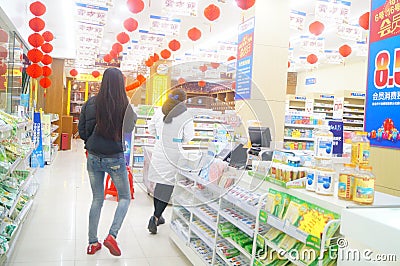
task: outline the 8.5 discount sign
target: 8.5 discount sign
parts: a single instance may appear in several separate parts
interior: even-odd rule
[[[372,146],[376,146],[400,149],[400,88],[400,0],[372,0],[371,5],[369,54],[368,77],[366,99],[365,122],[365,129],[369,134],[370,141]]]

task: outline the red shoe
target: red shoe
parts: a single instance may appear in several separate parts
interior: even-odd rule
[[[107,247],[112,255],[116,256],[120,256],[121,254],[121,252],[116,241],[114,237],[110,235],[108,235],[106,239],[105,239],[103,243],[105,247]]]
[[[101,243],[97,242],[97,245],[93,244],[89,244],[89,246],[87,248],[87,254],[91,255],[95,254],[98,250],[100,250],[102,246]]]

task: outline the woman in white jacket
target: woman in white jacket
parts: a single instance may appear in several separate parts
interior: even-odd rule
[[[149,181],[156,183],[154,191],[154,213],[149,222],[148,227],[149,231],[153,234],[157,234],[157,225],[161,224],[165,222],[162,216],[161,216],[169,202],[173,191],[176,180],[176,175],[179,169],[178,162],[181,155],[181,143],[189,141],[194,137],[194,131],[193,116],[188,112],[184,102],[186,99],[186,92],[180,89],[175,89],[170,92],[166,101],[163,105],[161,109],[157,111],[149,123],[149,132],[157,137],[150,164],[148,176]]]

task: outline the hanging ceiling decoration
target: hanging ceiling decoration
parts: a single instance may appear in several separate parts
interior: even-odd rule
[[[45,53],[51,53],[53,50],[53,46],[49,43],[44,43],[41,47],[42,51]]]
[[[96,70],[95,71],[91,71],[93,72],[91,73],[94,78],[96,78],[100,76],[100,72]]]
[[[37,1],[30,4],[29,8],[32,14],[36,16],[42,16],[46,11],[46,6],[42,3],[39,1]]]
[[[135,31],[138,27],[138,22],[133,18],[129,18],[125,20],[123,24],[125,29],[129,32],[131,32]]]
[[[171,52],[167,49],[165,49],[161,51],[160,54],[163,59],[167,59],[170,58],[171,54]]]
[[[168,45],[168,46],[172,51],[176,51],[180,49],[181,45],[179,41],[175,39],[174,39],[170,41]]]
[[[311,54],[307,56],[307,62],[311,64],[314,64],[318,62],[318,58],[317,55],[313,54]]]
[[[324,24],[319,21],[316,21],[314,22],[309,25],[309,29],[310,33],[311,33],[316,36],[319,36],[323,32],[325,28]]]
[[[0,30],[0,43],[4,43],[8,42],[8,34],[5,30],[1,29]]]
[[[214,21],[220,17],[220,8],[217,6],[213,4],[211,4],[205,8],[204,11],[204,16],[210,21]]]
[[[339,53],[344,57],[348,57],[352,52],[352,48],[349,45],[345,44],[346,45],[342,45],[339,49]]]
[[[254,5],[256,1],[257,0],[235,0],[238,7],[242,9],[242,10],[246,10],[254,6]]]
[[[29,21],[29,26],[34,32],[38,32],[42,31],[45,27],[45,23],[42,19],[38,17],[35,17],[30,20]]]
[[[137,14],[143,11],[144,7],[144,2],[141,0],[128,0],[127,2],[127,6],[130,12]]]
[[[369,28],[369,24],[370,12],[368,12],[364,13],[364,14],[360,16],[359,20],[359,24],[363,29],[368,30]]]
[[[192,28],[188,31],[188,35],[189,39],[193,40],[191,41],[196,41],[200,39],[202,34],[200,30],[198,28],[194,27]]]
[[[124,32],[122,32],[118,34],[116,38],[118,42],[122,43],[120,44],[125,44],[129,42],[130,40],[130,38],[128,34]]]
[[[29,50],[27,54],[28,59],[32,62],[34,63],[38,63],[39,62],[43,59],[43,55],[42,51],[38,50],[40,49],[34,48],[30,50]]]
[[[29,65],[27,68],[26,72],[29,76],[33,78],[37,78],[41,76],[42,76],[43,72],[41,67],[37,64],[36,63]]]
[[[52,83],[50,79],[48,77],[45,77],[41,78],[39,82],[40,86],[46,89],[46,88],[50,87]]]
[[[49,65],[51,64],[53,60],[51,56],[47,54],[46,54],[42,57],[44,58],[40,61],[45,65]]]
[[[43,36],[44,41],[49,42],[50,42],[54,39],[54,35],[49,31],[46,31],[42,33],[42,38]]]
[[[47,77],[51,75],[52,74],[52,70],[48,65],[47,67],[46,65],[42,67],[43,75],[45,77]]]

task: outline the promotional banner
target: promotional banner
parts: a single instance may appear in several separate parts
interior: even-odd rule
[[[163,17],[154,15],[150,15],[150,31],[154,33],[157,33],[164,34],[168,36],[178,36],[180,31],[180,26],[181,20],[176,18]]]
[[[106,24],[107,18],[107,14],[108,8],[104,7],[81,3],[76,3],[76,7],[77,15],[76,19],[78,22],[82,22],[91,24],[104,26]]]
[[[346,40],[356,41],[360,41],[362,40],[362,36],[363,30],[360,26],[356,25],[351,25],[343,23],[342,24],[338,24],[336,29],[337,29],[336,33],[338,37],[339,37]]]
[[[300,45],[301,49],[302,49],[309,52],[321,53],[324,51],[325,47],[325,39],[320,37],[319,38],[310,36],[301,36],[300,39]]]
[[[400,137],[399,133],[400,127],[400,52],[399,44],[400,40],[400,9],[398,1],[382,0],[371,0],[370,35],[368,71],[368,76],[364,128],[369,134],[371,146],[375,146],[400,149]]]
[[[252,71],[253,59],[254,31],[255,21],[254,17],[239,25],[238,40],[237,67],[236,65],[237,72],[236,79],[236,89],[235,98],[236,100],[245,99],[250,99],[251,95]]]
[[[337,50],[325,50],[324,52],[326,59],[327,63],[330,64],[340,64],[344,62],[343,58]]]
[[[139,39],[141,44],[145,43],[147,44],[151,44],[154,46],[162,46],[164,43],[165,39],[165,35],[163,34],[156,33],[152,33],[146,30],[139,30]]]
[[[343,122],[341,121],[329,121],[330,130],[332,133],[334,138],[333,145],[333,153],[331,154],[337,155],[341,155],[343,152]]]
[[[44,167],[44,158],[42,140],[42,132],[41,115],[38,111],[34,113],[33,126],[33,131],[32,140],[36,148],[32,153],[31,158],[31,168],[35,168],[40,166],[41,168]]]
[[[306,17],[306,13],[304,12],[299,11],[295,10],[291,10],[290,15],[290,20],[289,25],[291,29],[300,30],[298,31],[303,31],[305,26]]]

